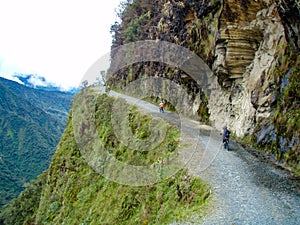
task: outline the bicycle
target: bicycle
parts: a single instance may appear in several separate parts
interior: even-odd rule
[[[229,138],[228,140],[227,138],[223,140],[224,149],[228,151],[229,151]]]

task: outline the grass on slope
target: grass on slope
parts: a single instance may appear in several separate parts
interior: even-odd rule
[[[39,209],[26,218],[35,217],[35,224],[158,224],[167,224],[173,221],[185,220],[194,214],[200,214],[204,204],[209,196],[208,187],[199,179],[189,176],[184,168],[175,175],[152,185],[136,187],[119,184],[108,180],[98,173],[92,170],[90,166],[85,162],[75,140],[72,120],[70,116],[67,127],[62,137],[49,169],[47,181],[43,189],[39,205]],[[160,156],[156,155],[157,151],[149,152],[133,152],[120,144],[112,131],[111,116],[112,98],[103,95],[98,98],[96,108],[97,123],[102,124],[98,128],[98,132],[106,147],[111,147],[112,152],[118,159],[128,163],[139,164],[142,160],[150,164],[159,157],[176,153],[178,130],[168,125],[168,133],[159,147]],[[138,137],[142,139],[148,136],[148,128],[145,124],[151,122],[151,117],[138,113],[134,107],[128,111],[132,132]],[[22,220],[18,220],[15,224],[22,224]]]
[[[38,176],[35,180],[33,180],[29,183],[25,183],[25,191],[21,192],[18,198],[12,200],[4,209],[0,214],[0,224],[10,225],[15,224],[13,225],[22,224],[34,224],[34,212],[38,209],[41,193],[46,181],[46,177],[47,177],[46,173],[42,173],[42,174]]]

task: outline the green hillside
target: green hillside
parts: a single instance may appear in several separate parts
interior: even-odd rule
[[[24,100],[25,100],[37,107],[41,109],[49,115],[53,115],[56,119],[61,119],[65,126],[66,119],[68,115],[69,109],[69,104],[73,95],[72,93],[53,91],[39,90],[22,85],[10,80],[4,79],[0,77],[0,84],[4,85],[10,91]]]
[[[18,195],[23,188],[23,184],[34,178],[44,170],[48,168],[50,161],[60,137],[65,127],[65,123],[72,95],[64,93],[55,93],[40,91],[26,87],[15,82],[0,78],[0,171],[0,206]]]
[[[11,207],[6,209],[2,215],[3,224],[134,224],[167,224],[175,220],[179,221],[188,217],[199,211],[203,211],[203,205],[211,194],[208,188],[200,179],[189,176],[185,168],[174,175],[157,183],[144,186],[136,186],[124,185],[110,181],[92,169],[86,161],[75,140],[74,131],[74,122],[72,118],[73,112],[68,120],[66,129],[61,139],[46,175],[42,174],[37,180],[31,182],[18,198],[11,202]],[[103,95],[97,99],[95,115],[98,133],[106,149],[122,162],[138,165],[142,162],[151,165],[153,160],[157,160],[158,156],[165,157],[177,153],[177,144],[178,129],[161,120],[160,124],[167,127],[167,132],[162,143],[154,149],[148,152],[134,151],[120,143],[114,133],[111,119],[111,115],[114,99]],[[128,112],[133,133],[138,140],[142,140],[147,137],[149,123],[152,119],[150,115],[140,113],[136,108],[132,107]],[[112,174],[117,169],[113,168]]]

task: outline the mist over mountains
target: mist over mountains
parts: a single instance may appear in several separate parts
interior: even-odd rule
[[[80,89],[77,87],[65,88],[52,82],[48,81],[45,77],[35,74],[30,74],[16,73],[8,77],[6,77],[7,79],[15,81],[28,87],[34,88],[39,90],[52,91],[66,92],[70,93],[74,93],[78,91]]]

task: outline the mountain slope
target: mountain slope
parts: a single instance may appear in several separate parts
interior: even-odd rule
[[[19,84],[13,81],[5,79],[0,77],[0,83],[6,86],[8,90],[9,90],[16,95],[22,98],[51,115],[54,115],[55,118],[59,118],[63,119],[64,124],[68,115],[70,99],[73,97],[73,93],[54,91],[49,91],[36,89],[27,87]]]
[[[49,93],[32,89],[11,81],[0,78],[0,148],[0,184],[1,188],[0,195],[0,206],[17,195],[23,188],[23,184],[34,178],[48,167],[51,158],[54,152],[55,148],[64,129],[67,114],[72,95],[64,93]]]
[[[6,208],[0,219],[5,224],[125,224],[168,224],[173,221],[180,221],[200,211],[204,212],[203,206],[210,194],[209,187],[199,179],[189,175],[186,169],[181,169],[175,174],[154,184],[150,181],[148,185],[137,186],[125,185],[109,180],[100,173],[95,171],[87,161],[87,157],[78,146],[75,133],[74,111],[71,112],[66,129],[62,137],[47,173],[46,183],[44,175],[40,176],[16,199],[10,204],[10,208]],[[158,162],[160,158],[175,156],[178,157],[178,129],[160,119],[160,128],[167,126],[166,133],[161,143],[150,151],[139,151],[139,149],[131,149],[118,140],[114,131],[111,119],[113,109],[114,99],[105,95],[100,95],[96,101],[96,112],[92,115],[96,117],[97,130],[106,149],[119,160],[129,165],[152,165],[153,161],[158,164],[154,174],[159,177],[170,172],[160,170],[164,162]],[[131,116],[132,131],[135,135],[136,143],[141,142],[147,135],[149,123],[152,119],[150,115],[142,113],[133,106],[127,113]],[[84,132],[94,132],[93,127],[84,126]],[[90,158],[97,164],[103,159],[94,156]],[[111,168],[106,168],[113,174],[118,172],[119,168]],[[127,174],[130,183],[130,177],[136,177],[132,174]],[[146,173],[142,175],[146,177],[151,173]],[[84,109],[79,106],[78,111]],[[88,98],[84,98],[90,103]]]

